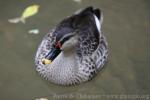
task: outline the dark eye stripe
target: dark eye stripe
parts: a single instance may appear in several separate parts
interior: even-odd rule
[[[71,34],[64,36],[60,41],[61,45],[62,44],[66,41],[70,39],[74,34]]]

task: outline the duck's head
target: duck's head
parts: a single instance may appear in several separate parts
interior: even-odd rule
[[[99,38],[99,35],[102,22],[102,15],[99,9],[93,9],[92,7],[88,7],[84,9],[77,12],[73,15],[69,17],[68,17],[61,22],[59,24],[56,28],[54,32],[52,33],[55,38],[55,42],[52,47],[48,54],[46,55],[44,59],[42,59],[43,64],[50,64],[62,51],[67,53],[68,52],[75,49],[79,43],[78,41],[80,36],[83,34],[85,34],[86,37],[86,32],[90,32],[95,35],[95,37]]]
[[[59,34],[59,33],[58,31],[55,37],[55,42],[51,48],[51,49],[47,55],[46,55],[44,59],[42,59],[43,64],[50,64],[62,51],[66,53],[67,53],[72,50],[75,49],[76,46],[78,42],[77,40],[78,36],[75,32],[67,32],[67,29],[66,31],[65,29],[66,33],[62,35],[63,34]],[[64,30],[62,28],[61,32]]]

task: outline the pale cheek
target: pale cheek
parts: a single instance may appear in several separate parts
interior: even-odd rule
[[[63,50],[67,50],[74,49],[75,45],[76,47],[77,42],[78,42],[76,38],[73,38],[63,44],[61,49]]]
[[[70,50],[73,46],[73,44],[71,43],[65,43],[62,47],[61,49],[64,50]]]

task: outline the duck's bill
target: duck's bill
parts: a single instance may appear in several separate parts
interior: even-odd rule
[[[58,56],[61,51],[59,48],[52,48],[48,54],[47,54],[45,58],[42,59],[42,63],[46,65],[47,64],[51,64],[54,59]]]

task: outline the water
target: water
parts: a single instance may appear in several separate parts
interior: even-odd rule
[[[150,21],[150,1],[146,0],[112,0],[84,0],[80,3],[77,3],[72,0],[33,0],[1,0],[0,3],[0,69],[0,100],[35,100],[36,98],[45,97],[51,100],[54,99],[67,100],[74,99],[87,99],[92,97],[92,95],[97,99],[115,99],[113,100],[119,99],[120,94],[124,95],[124,100],[128,99],[132,99],[131,96],[136,95],[142,97],[143,95],[143,100],[150,99],[150,79],[149,75],[150,65],[150,38],[149,40],[150,35],[149,31]],[[102,29],[107,38],[109,45],[109,61],[105,67],[93,80],[83,84],[77,86],[65,87],[59,86],[49,83],[45,80],[41,78],[35,70],[34,60],[34,56],[39,43],[41,42],[43,36],[60,21],[67,16],[72,14],[75,11],[80,8],[83,8],[89,5],[93,5],[102,9],[104,13],[104,21]],[[41,6],[40,10],[38,14],[28,19],[26,24],[19,23],[17,24],[10,24],[7,20],[18,16],[22,13],[23,9],[32,4],[38,4]],[[41,31],[39,35],[28,34],[28,30],[32,29],[37,28]],[[133,99],[137,99],[136,96]]]

